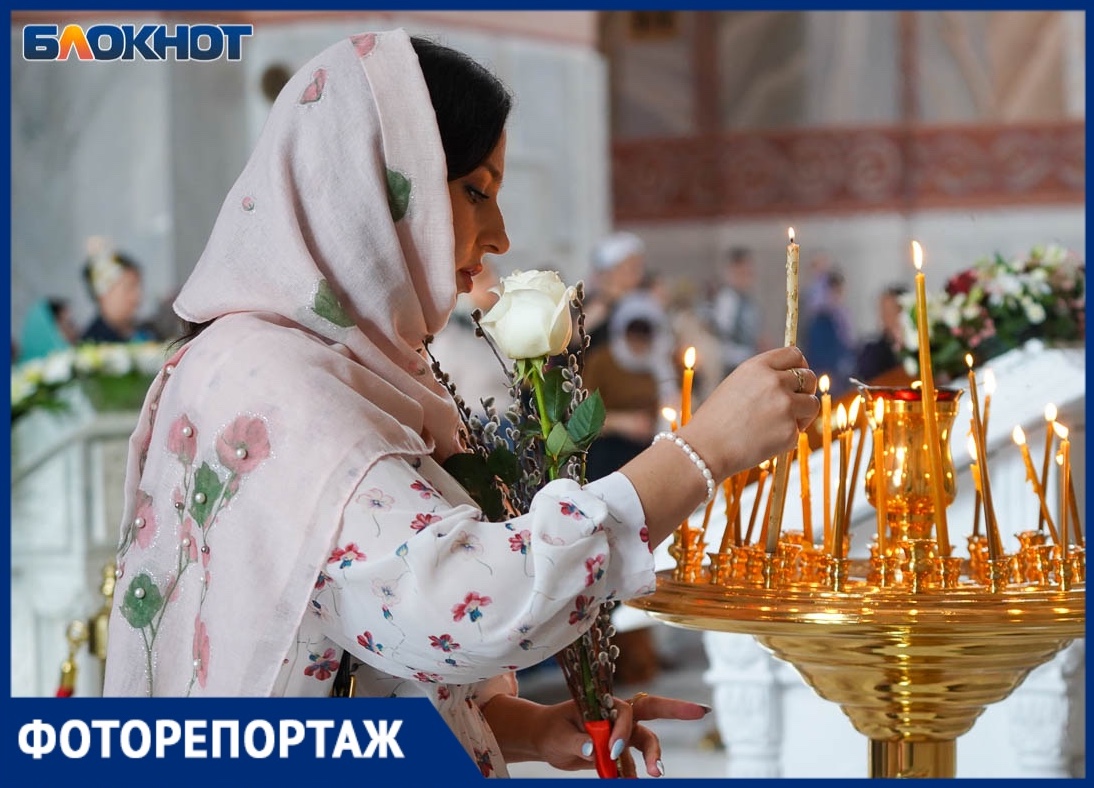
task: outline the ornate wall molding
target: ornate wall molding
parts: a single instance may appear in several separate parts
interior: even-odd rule
[[[1085,122],[980,126],[840,128],[769,132],[723,133],[683,138],[616,141],[612,147],[613,197],[616,222],[729,218],[740,216],[918,210],[936,208],[980,208],[1052,203],[1081,204],[1085,201]]]

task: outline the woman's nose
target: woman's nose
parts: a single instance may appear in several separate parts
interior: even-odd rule
[[[482,237],[483,245],[490,254],[501,255],[505,254],[510,249],[510,241],[505,229],[504,219],[500,207],[496,207],[494,214],[488,222]]]

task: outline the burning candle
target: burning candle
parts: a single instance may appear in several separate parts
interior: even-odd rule
[[[1067,561],[1069,546],[1068,487],[1070,472],[1070,449],[1069,432],[1067,428],[1055,421],[1053,427],[1060,442],[1060,450],[1058,462],[1061,466],[1060,475],[1060,496],[1059,513],[1061,553],[1064,562]]]
[[[922,270],[923,254],[921,245],[913,240],[912,245],[914,265],[917,271],[915,276],[916,298],[916,313],[919,347],[919,362],[922,385],[922,398],[929,464],[931,476],[931,489],[935,513],[935,522],[940,554],[946,558],[951,554],[951,546],[949,542],[944,489],[943,465],[936,407],[936,396],[931,359],[925,280]]]
[[[664,407],[661,411],[662,416],[666,422],[670,424],[671,431],[675,432],[678,428],[677,418],[677,414],[676,410],[670,407]]]
[[[830,382],[827,374],[821,376],[818,382],[818,388],[821,393],[822,464],[823,535],[825,551],[830,552],[831,530],[831,398],[829,392]]]
[[[745,544],[750,544],[754,528],[768,473],[768,470],[771,464],[771,460],[766,460],[759,465],[759,474],[755,498],[751,512],[749,521],[744,540]]]
[[[1024,432],[1020,426],[1016,426],[1012,432],[1012,438],[1019,447],[1027,473],[1027,478],[1030,482],[1038,499],[1042,521],[1047,523],[1053,540],[1056,544],[1060,544],[1060,539],[1048,508],[1045,492],[1041,485],[1029,451]]]
[[[694,374],[694,368],[696,361],[696,351],[695,347],[689,347],[685,353],[684,360],[685,370],[684,368],[681,401],[681,408],[680,421],[681,425],[685,425],[690,421],[691,413],[691,406],[692,390]]]
[[[1047,491],[1048,485],[1048,476],[1052,452],[1054,434],[1053,425],[1057,417],[1057,407],[1050,402],[1046,407],[1044,412],[1046,427],[1043,462],[1041,472],[1040,483],[1042,491]],[[1045,523],[1043,514],[1039,514],[1037,531],[1042,531]]]
[[[875,400],[872,417],[867,413],[872,427],[874,462],[875,503],[877,514],[877,533],[878,555],[883,558],[886,554],[887,538],[887,494],[888,482],[885,471],[885,448],[883,428],[884,410],[884,402],[880,397]]]
[[[801,498],[803,522],[803,536],[806,547],[812,547],[813,541],[811,519],[811,501],[809,464],[811,453],[807,432],[800,432],[798,436],[798,458],[800,473]]]
[[[985,526],[991,560],[995,560],[1002,557],[1003,552],[992,498],[985,433],[980,411],[978,391],[972,355],[966,353],[965,360],[968,367],[969,390],[973,416],[973,437],[976,442],[977,455],[985,520]]]

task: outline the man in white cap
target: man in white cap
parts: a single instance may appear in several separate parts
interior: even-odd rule
[[[623,297],[639,288],[646,274],[645,256],[647,248],[641,238],[631,232],[617,232],[602,240],[595,249],[593,255],[593,278],[585,300],[585,330],[590,335],[592,347],[607,341],[607,327],[614,308]]]

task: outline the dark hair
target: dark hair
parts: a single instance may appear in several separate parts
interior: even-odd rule
[[[627,322],[624,329],[624,334],[638,339],[649,339],[653,336],[654,330],[653,324],[649,319],[642,317],[636,317]]]
[[[46,302],[50,310],[54,320],[59,320],[64,312],[68,307],[68,303],[66,299],[58,297],[50,297]]]
[[[88,257],[85,261],[82,271],[82,276],[92,301],[97,303],[99,297],[95,290],[92,280],[92,271],[94,258]],[[131,257],[121,252],[114,252],[111,257],[121,268],[128,270],[132,270],[140,274],[141,268],[139,264]]]
[[[887,287],[883,290],[883,295],[886,296],[898,299],[907,294],[909,290],[907,286],[902,284],[895,284]]]
[[[512,105],[512,95],[496,76],[466,54],[421,37],[411,37],[411,43],[417,55],[435,113],[447,164],[447,179],[451,181],[464,176],[476,169],[496,146],[504,130]]]

